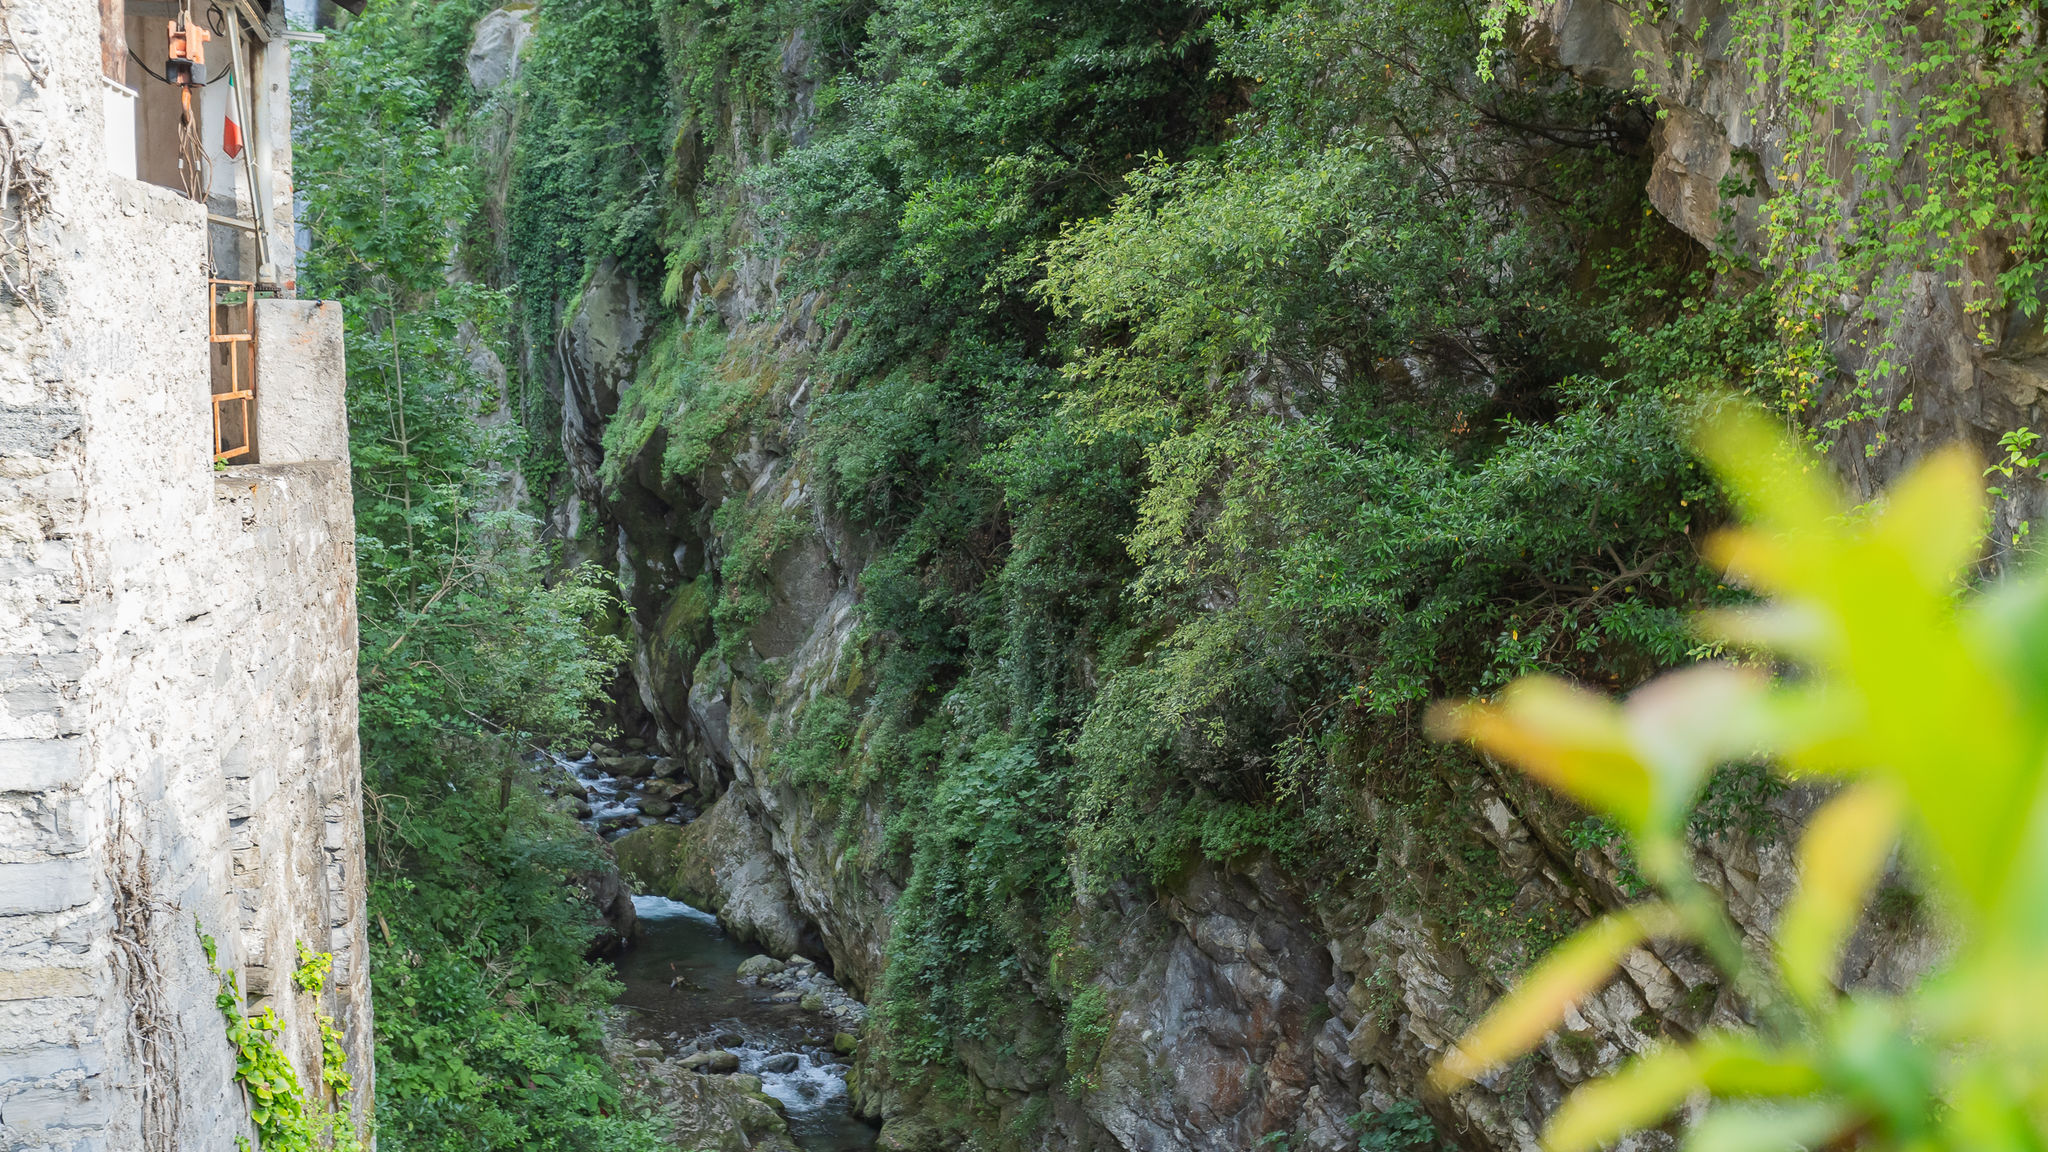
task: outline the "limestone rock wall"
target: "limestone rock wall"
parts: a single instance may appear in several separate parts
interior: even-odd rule
[[[219,968],[237,975],[250,1011],[274,1006],[302,1082],[317,1087],[321,1013],[342,1027],[357,1088],[346,1105],[367,1116],[372,1073],[356,720],[353,524],[345,453],[215,471],[211,460],[203,205],[110,172],[104,150],[97,10],[91,0],[11,0],[3,6],[13,47],[0,47],[0,114],[14,132],[15,160],[41,170],[47,213],[30,213],[30,247],[4,257],[15,284],[33,268],[39,289],[31,302],[0,298],[0,905],[0,1149],[225,1149],[251,1130],[200,932],[217,939]],[[338,348],[293,384],[312,417],[342,421]],[[329,989],[318,997],[289,987],[298,943],[335,954]]]

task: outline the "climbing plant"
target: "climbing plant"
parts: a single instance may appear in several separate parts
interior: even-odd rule
[[[285,1026],[270,1004],[251,1016],[245,1008],[237,974],[219,968],[217,942],[194,921],[209,969],[219,983],[215,1002],[225,1021],[227,1038],[236,1055],[235,1080],[242,1087],[257,1136],[256,1147],[268,1152],[356,1152],[367,1145],[355,1128],[346,1095],[351,1085],[341,1036],[331,1016],[316,1013],[322,1039],[321,1082],[327,1093],[324,1099],[309,1098],[290,1059],[279,1045]],[[332,966],[332,954],[314,952],[302,941],[296,943],[300,963],[291,976],[291,984],[303,994],[320,995]],[[247,1150],[247,1140],[238,1138],[238,1145]]]

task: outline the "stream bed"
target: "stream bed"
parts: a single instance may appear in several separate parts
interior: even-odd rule
[[[625,990],[617,1002],[629,1010],[627,1026],[639,1036],[659,1041],[666,1051],[683,1056],[693,1051],[731,1051],[739,1057],[739,1072],[760,1076],[763,1091],[781,1102],[795,1142],[807,1152],[851,1152],[873,1148],[877,1131],[851,1115],[844,1066],[832,1052],[830,1022],[793,1004],[772,1002],[768,988],[741,983],[735,971],[752,953],[727,936],[710,914],[660,896],[635,896],[634,903],[643,936],[615,960]]]
[[[634,942],[613,959],[623,990],[617,1002],[623,1010],[622,1028],[633,1040],[657,1042],[668,1057],[685,1060],[699,1053],[731,1052],[738,1060],[737,1072],[759,1077],[762,1091],[780,1103],[794,1142],[806,1152],[863,1152],[876,1146],[877,1131],[851,1114],[845,1058],[833,1052],[836,1023],[830,1016],[801,1007],[770,982],[740,978],[738,967],[755,953],[731,938],[709,912],[661,896],[635,895],[632,902],[638,919]],[[661,796],[661,778],[615,775],[592,756],[556,759],[557,766],[573,775],[585,790],[584,822],[609,839],[651,820],[644,812],[648,784]],[[679,823],[697,815],[684,799],[654,818]]]

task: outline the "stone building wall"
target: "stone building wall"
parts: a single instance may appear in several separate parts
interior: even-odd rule
[[[210,464],[204,208],[169,190],[111,174],[106,160],[96,0],[0,0],[0,145],[38,171],[49,211],[29,220],[29,250],[4,255],[15,284],[34,266],[40,289],[28,303],[0,291],[0,1149],[230,1149],[250,1127],[200,933],[217,938],[219,969],[236,974],[251,1012],[272,1006],[285,1023],[281,1042],[310,1092],[319,1084],[320,1014],[343,1028],[355,1083],[346,1105],[366,1117],[372,1090],[356,710],[353,528],[343,423],[338,307],[297,302],[264,308],[258,337],[294,354],[264,357],[296,404],[296,432],[260,463],[218,471]],[[299,942],[335,957],[326,992],[305,994],[289,984]],[[6,205],[9,234],[24,205],[19,194]]]

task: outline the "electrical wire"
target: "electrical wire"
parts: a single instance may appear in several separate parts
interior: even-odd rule
[[[127,49],[129,57],[151,78],[167,85],[172,85],[176,82],[171,80],[165,75],[150,70],[147,63],[131,47]],[[192,86],[197,87],[203,87],[215,81],[212,80],[196,80]]]
[[[199,116],[193,106],[193,85],[181,85],[180,92],[182,105],[179,126],[179,143],[182,183],[189,198],[204,203],[212,184],[211,160],[206,154]],[[178,23],[187,29],[191,26],[190,0],[181,0]]]

